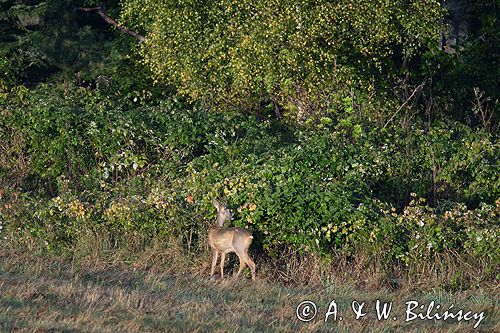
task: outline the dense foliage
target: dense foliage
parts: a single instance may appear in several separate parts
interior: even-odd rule
[[[122,22],[146,35],[145,43],[117,34],[93,13],[74,10],[76,6],[96,6],[96,1],[0,1],[0,233],[2,240],[15,240],[55,250],[72,248],[88,233],[107,235],[110,247],[126,244],[130,235],[140,235],[145,241],[174,239],[191,252],[204,249],[206,229],[215,216],[211,198],[225,200],[236,215],[235,224],[251,229],[255,235],[254,250],[273,256],[286,249],[330,258],[339,252],[349,258],[358,254],[389,265],[429,262],[443,254],[476,259],[497,268],[500,258],[500,191],[498,123],[498,41],[497,9],[479,2],[470,4],[476,18],[468,40],[449,54],[437,48],[444,12],[439,1],[143,1],[106,2],[109,15],[122,14]]]
[[[34,236],[46,241],[49,247],[73,243],[84,230],[107,230],[118,238],[131,233],[141,233],[147,238],[159,235],[181,239],[189,248],[203,245],[205,231],[214,214],[211,198],[224,198],[236,212],[236,224],[250,228],[255,232],[259,243],[271,254],[284,246],[329,255],[338,250],[353,253],[360,250],[388,260],[397,259],[406,262],[428,258],[435,253],[453,249],[498,260],[499,236],[498,224],[499,204],[498,145],[487,131],[472,131],[459,123],[440,122],[409,136],[396,127],[366,129],[363,124],[344,122],[325,124],[319,127],[287,127],[272,119],[260,120],[239,113],[205,114],[171,97],[154,107],[109,99],[105,90],[93,91],[71,87],[64,89],[49,85],[40,87],[29,96],[4,108],[0,133],[7,148],[1,161],[0,180],[12,190],[3,193],[0,214],[4,228],[29,239]],[[433,201],[433,207],[427,206],[424,197]]]
[[[424,46],[437,48],[442,10],[438,1],[303,1],[145,1],[123,0],[123,18],[135,27],[147,32],[147,42],[141,50],[146,64],[156,78],[175,84],[181,93],[188,95],[195,100],[200,100],[226,107],[234,105],[245,108],[272,102],[301,117],[327,113],[336,108],[354,88],[367,95],[375,90],[382,95],[392,83],[393,76],[399,72],[403,64],[419,54]]]

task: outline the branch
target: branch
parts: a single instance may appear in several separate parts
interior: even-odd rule
[[[416,93],[422,90],[426,82],[425,83],[425,79],[413,92],[408,98],[397,110],[386,123],[383,127],[384,128],[389,124],[396,115],[402,108],[408,104],[408,103],[413,97]]]
[[[91,8],[78,7],[77,9],[84,12],[96,12],[109,24],[110,24],[121,31],[123,33],[131,36],[136,38],[137,39],[142,42],[143,42],[147,39],[142,35],[140,34],[130,30],[125,27],[121,26],[112,18],[106,14],[104,7],[100,6],[98,7],[89,7]]]

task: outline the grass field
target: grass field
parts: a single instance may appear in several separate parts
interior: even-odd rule
[[[145,268],[130,262],[89,259],[74,260],[45,255],[36,255],[14,250],[0,251],[0,332],[364,332],[471,332],[500,332],[500,303],[498,289],[494,286],[487,289],[451,293],[436,289],[423,292],[402,287],[396,290],[355,287],[353,283],[314,284],[306,286],[275,283],[261,276],[254,284],[247,278],[236,281],[230,278],[223,281],[208,279],[205,273],[178,272],[167,264],[163,267]],[[436,302],[431,314],[442,313],[453,304],[451,311],[455,313],[460,309],[473,312],[460,321],[416,319],[405,323],[407,302],[411,300],[417,301],[426,308],[418,311],[425,313],[431,301]],[[296,308],[304,300],[313,301],[317,307],[317,316],[309,322],[303,322],[297,319]],[[393,307],[388,320],[377,320],[375,307],[377,299],[383,302],[393,302]],[[353,301],[366,302],[362,310],[366,315],[356,320],[351,307]],[[335,308],[331,301],[337,306],[337,316],[331,314],[325,324],[325,318],[329,305],[332,312]],[[312,315],[302,307],[298,312],[302,315]],[[485,316],[474,330],[482,311]],[[437,303],[442,307],[436,312]],[[416,309],[410,312],[419,313]]]

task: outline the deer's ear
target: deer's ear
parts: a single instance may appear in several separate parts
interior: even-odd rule
[[[220,205],[214,198],[212,201],[216,209],[219,210],[220,209]]]

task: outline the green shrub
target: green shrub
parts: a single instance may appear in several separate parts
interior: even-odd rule
[[[22,100],[12,101],[3,109],[6,116],[0,120],[0,135],[7,147],[17,141],[8,156],[25,156],[27,162],[22,176],[15,168],[3,167],[0,197],[0,219],[4,232],[25,240],[36,239],[52,248],[74,245],[84,230],[107,230],[118,244],[132,234],[141,234],[146,240],[158,237],[175,238],[191,250],[203,247],[207,228],[214,218],[213,198],[226,201],[236,214],[235,224],[253,230],[256,240],[255,245],[270,254],[284,248],[317,253],[327,257],[339,251],[347,255],[361,251],[372,257],[380,257],[388,263],[396,261],[407,263],[428,260],[440,252],[455,251],[498,261],[498,178],[496,174],[498,149],[493,135],[455,123],[436,122],[430,126],[416,123],[406,131],[395,127],[369,129],[369,124],[358,121],[347,112],[344,117],[292,127],[271,118],[258,119],[241,112],[205,113],[172,97],[156,105],[133,104],[112,98],[98,90],[42,86]],[[47,191],[36,191],[44,181]],[[6,181],[16,177],[24,178],[19,182]]]

